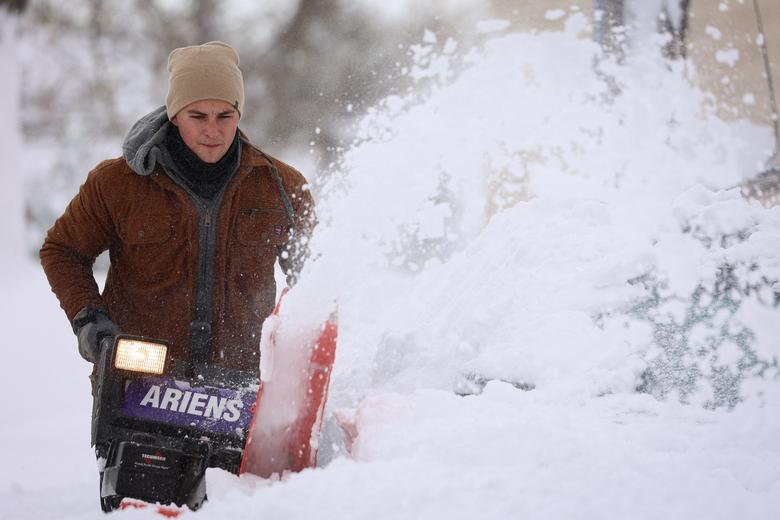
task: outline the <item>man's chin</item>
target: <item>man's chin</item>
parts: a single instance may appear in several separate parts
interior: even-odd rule
[[[213,164],[217,162],[224,156],[225,150],[218,150],[220,151],[206,149],[197,154],[200,159],[204,162]]]

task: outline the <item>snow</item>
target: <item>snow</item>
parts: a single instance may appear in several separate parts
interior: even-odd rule
[[[488,19],[477,22],[477,33],[484,34],[498,32],[502,31],[508,28],[512,24],[508,20],[494,19]]]
[[[778,308],[771,307],[776,289],[760,281],[780,279],[780,211],[743,198],[737,184],[755,174],[771,145],[771,132],[744,122],[724,123],[704,108],[707,94],[691,87],[681,71],[637,49],[624,68],[603,61],[594,73],[600,53],[595,45],[578,37],[586,25],[582,15],[573,14],[561,34],[497,34],[481,48],[465,52],[462,72],[446,74],[435,88],[378,104],[361,123],[360,136],[317,187],[320,225],[311,245],[315,255],[283,308],[292,319],[320,321],[338,301],[340,332],[320,468],[272,480],[208,471],[209,499],[199,518],[732,518],[771,519],[780,500],[780,389],[777,371],[743,381],[737,406],[704,407],[718,396],[717,367],[740,361],[739,331],[749,327],[758,356],[778,356]],[[10,363],[0,384],[6,397],[0,437],[4,470],[0,471],[0,513],[7,518],[104,518],[97,504],[97,474],[89,445],[89,368],[77,355],[75,341],[38,267],[4,257],[2,317]],[[739,278],[755,285],[733,316],[727,306],[689,331],[692,345],[725,337],[720,359],[687,354],[701,375],[691,386],[663,386],[664,401],[636,391],[645,370],[669,359],[658,332],[681,333],[697,287],[704,288],[699,305],[714,301],[719,265],[732,264]],[[336,410],[358,433],[349,452],[333,418]],[[157,518],[150,509],[120,513],[130,518]],[[654,290],[660,299],[657,307],[640,310]],[[476,395],[457,396],[455,390],[470,386]],[[431,68],[443,63],[432,55]]]
[[[729,65],[730,67],[734,67],[740,57],[740,54],[738,50],[733,48],[726,49],[717,51],[715,56],[717,62]]]
[[[545,12],[545,20],[557,20],[562,18],[566,16],[566,12],[562,9],[552,9]]]
[[[707,25],[706,24],[705,29],[706,34],[713,38],[713,39],[717,41],[721,39],[722,35],[721,31],[716,27],[711,25]]]

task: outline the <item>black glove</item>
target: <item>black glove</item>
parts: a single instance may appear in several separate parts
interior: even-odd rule
[[[95,363],[99,355],[101,341],[106,338],[112,338],[120,333],[119,329],[111,320],[106,311],[94,308],[89,305],[80,310],[73,320],[73,329],[78,338],[79,353],[86,360],[90,362]]]

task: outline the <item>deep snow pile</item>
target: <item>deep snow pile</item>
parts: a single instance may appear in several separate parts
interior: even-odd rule
[[[564,395],[588,396],[634,389],[651,353],[655,322],[681,319],[682,308],[697,288],[713,286],[722,265],[734,265],[744,283],[780,279],[777,241],[780,236],[780,212],[743,199],[735,185],[753,173],[771,145],[768,132],[743,124],[724,124],[701,108],[705,94],[690,87],[682,71],[654,58],[654,54],[634,56],[626,68],[603,63],[594,73],[598,47],[576,36],[584,27],[582,17],[574,15],[563,34],[509,35],[495,39],[466,59],[470,66],[452,82],[424,98],[390,99],[363,123],[363,140],[351,149],[325,189],[319,212],[324,223],[312,247],[320,256],[299,291],[338,298],[343,325],[334,392],[337,401],[350,402],[372,393],[430,388],[452,389],[464,373],[557,389]],[[766,282],[746,299],[751,312],[740,312],[738,321],[756,333],[752,346],[762,359],[772,359],[780,350],[773,292]],[[658,292],[655,315],[638,317],[636,306]]]
[[[415,49],[419,62],[413,74],[440,74],[444,81],[430,93],[386,100],[362,123],[362,139],[349,149],[320,190],[320,226],[311,246],[316,256],[287,300],[285,312],[315,317],[337,299],[341,332],[329,407],[357,429],[350,452],[331,418],[322,452],[326,467],[270,482],[209,471],[209,503],[198,515],[203,518],[771,518],[780,499],[780,397],[776,366],[780,333],[774,281],[780,278],[780,213],[743,199],[733,186],[754,172],[770,145],[768,132],[746,124],[722,123],[702,109],[704,94],[690,87],[682,72],[649,56],[634,56],[626,68],[603,63],[594,71],[598,48],[577,34],[586,29],[582,17],[573,15],[564,33],[498,36],[464,58],[462,72],[454,74],[448,64],[458,61],[448,44],[440,55],[426,45]],[[0,499],[14,518],[99,518],[95,487],[86,489],[82,476],[63,483],[61,468],[52,478],[28,470],[4,487]],[[82,472],[88,452],[66,445],[57,460]],[[723,368],[753,370],[737,386],[720,385]],[[12,411],[39,433],[49,425],[35,413],[18,407]],[[86,437],[89,396],[77,405]],[[81,382],[55,402],[62,407],[86,385]],[[739,403],[718,398],[722,388],[738,392]],[[7,438],[22,442],[21,427],[2,431]],[[7,453],[16,468],[25,460],[21,453]],[[155,517],[150,511],[129,511],[127,517]],[[30,398],[42,402],[50,397],[42,390]],[[693,320],[691,309],[712,309]],[[47,455],[64,440],[52,438]],[[8,286],[22,296],[24,283]],[[460,398],[456,390],[482,393]],[[32,363],[32,352],[18,358]],[[22,385],[19,374],[8,385]]]
[[[579,15],[571,18],[564,34],[512,35],[496,38],[466,58],[467,70],[425,98],[390,99],[363,122],[362,135],[326,184],[320,212],[323,223],[312,247],[320,256],[293,294],[311,300],[338,299],[341,321],[340,341],[331,404],[358,429],[351,456],[360,463],[393,462],[376,472],[402,473],[413,482],[377,483],[410,500],[403,503],[421,517],[444,516],[620,517],[625,516],[683,518],[695,515],[764,517],[780,496],[780,449],[765,433],[780,428],[777,356],[780,352],[776,281],[780,278],[780,211],[743,199],[737,184],[754,174],[771,147],[768,132],[745,123],[723,123],[702,108],[706,94],[691,87],[681,67],[657,60],[653,52],[633,56],[625,68],[604,61],[594,73],[599,49],[576,35],[585,28]],[[459,400],[452,391],[477,391],[487,379],[507,381],[489,383],[484,395]],[[732,414],[707,412],[698,407],[738,407]],[[328,470],[332,478],[348,472],[340,461]],[[655,402],[637,387],[668,402]]]

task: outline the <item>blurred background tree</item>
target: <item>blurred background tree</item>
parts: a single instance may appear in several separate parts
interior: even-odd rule
[[[18,53],[18,34],[19,16],[26,6],[26,0],[0,0],[0,68],[3,72],[3,78],[0,84],[0,111],[3,115],[3,121],[0,125],[0,154],[3,158],[3,189],[0,193],[0,207],[4,212],[3,225],[0,229],[0,240],[4,245],[4,259],[23,258],[24,231],[23,212],[24,199],[23,178],[18,171],[21,140],[18,127],[19,115],[20,79]]]

